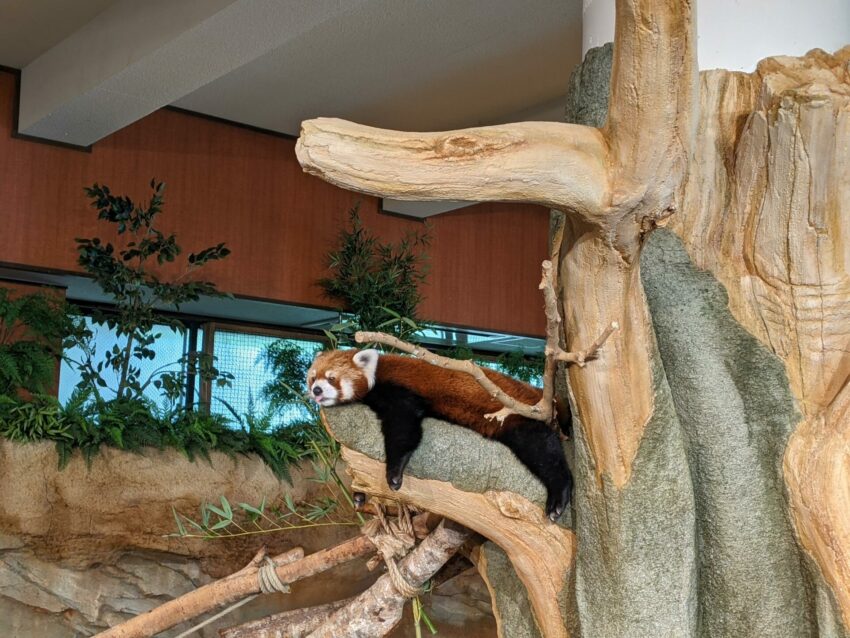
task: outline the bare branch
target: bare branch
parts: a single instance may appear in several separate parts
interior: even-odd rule
[[[590,127],[550,122],[534,122],[466,129],[441,133],[405,133],[359,125],[339,119],[319,118],[303,122],[295,152],[304,170],[338,186],[373,195],[413,200],[442,200],[535,202],[543,205],[576,211],[587,216],[596,216],[607,207],[607,147],[599,131]]]
[[[220,638],[303,638],[320,626],[333,613],[355,600],[354,597],[313,607],[291,610],[239,625],[220,631]]]
[[[237,573],[194,590],[97,635],[98,638],[146,638],[202,614],[261,592],[257,574],[259,567],[258,554],[248,565]],[[327,570],[337,565],[374,552],[376,547],[366,536],[359,536],[334,547],[319,551],[303,559],[303,549],[299,548],[273,558],[278,565],[275,571],[283,583],[291,583]]]
[[[401,619],[406,598],[396,590],[388,574],[379,579],[367,590],[354,599],[350,604],[336,612],[323,624],[309,636],[313,638],[378,638],[387,634]],[[399,563],[399,569],[407,582],[416,587],[420,587],[440,569],[458,550],[470,536],[470,531],[452,523],[442,523]]]
[[[359,343],[380,343],[402,351],[435,366],[469,374],[495,399],[504,406],[500,411],[483,415],[489,419],[494,419],[501,422],[507,417],[514,414],[535,420],[547,422],[552,420],[554,413],[554,375],[555,361],[575,362],[582,366],[596,355],[598,351],[608,338],[619,326],[616,322],[611,323],[588,349],[576,352],[564,352],[558,344],[559,327],[561,320],[557,310],[557,297],[554,287],[552,263],[548,260],[543,262],[543,277],[540,286],[544,291],[546,302],[547,330],[546,361],[543,393],[539,401],[532,405],[524,403],[512,397],[487,376],[483,368],[468,360],[457,360],[435,354],[422,347],[403,341],[392,335],[378,332],[358,331],[355,335],[355,340]]]
[[[531,405],[518,402],[505,392],[494,382],[487,377],[483,369],[470,361],[453,359],[434,354],[426,349],[404,341],[386,333],[376,332],[358,331],[355,335],[355,340],[359,343],[381,343],[410,354],[435,366],[465,373],[471,376],[495,399],[504,405],[516,406],[516,413],[531,419],[546,421],[550,420],[552,415],[551,406],[548,415],[543,412],[539,404]]]

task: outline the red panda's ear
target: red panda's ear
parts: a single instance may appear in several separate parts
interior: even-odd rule
[[[379,355],[379,352],[375,349],[366,349],[357,352],[353,358],[354,364],[363,371],[364,376],[366,377],[369,388],[371,389],[375,382],[375,378]]]

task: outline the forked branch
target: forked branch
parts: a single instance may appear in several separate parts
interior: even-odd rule
[[[547,260],[542,263],[542,277],[540,287],[544,294],[547,329],[543,394],[536,404],[528,404],[514,399],[489,378],[482,367],[468,360],[457,360],[435,354],[426,349],[381,332],[357,331],[354,339],[359,343],[380,343],[402,351],[436,366],[469,374],[495,399],[504,406],[501,410],[484,415],[486,418],[501,421],[513,414],[549,423],[554,417],[554,373],[558,361],[577,364],[582,367],[597,356],[602,346],[618,327],[617,322],[611,322],[588,348],[574,352],[565,351],[560,346],[559,341],[561,318],[558,311],[554,269],[551,261]]]

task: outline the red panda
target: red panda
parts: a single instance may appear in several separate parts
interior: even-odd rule
[[[375,349],[321,352],[308,371],[307,382],[311,398],[323,408],[353,402],[362,402],[373,410],[381,422],[386,454],[386,474],[388,485],[396,491],[401,487],[405,467],[422,438],[422,420],[428,416],[460,425],[507,446],[547,489],[546,515],[554,522],[569,504],[573,479],[567,465],[558,432],[547,424],[516,415],[509,416],[502,422],[485,418],[485,414],[497,412],[502,406],[468,374],[437,367],[416,358],[380,353]],[[486,368],[485,375],[513,398],[528,404],[537,403],[543,391]],[[563,409],[559,419],[565,423],[570,419]]]

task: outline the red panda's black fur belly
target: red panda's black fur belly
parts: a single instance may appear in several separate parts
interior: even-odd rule
[[[373,349],[358,352],[336,351],[319,355],[308,373],[308,383],[315,400],[325,406],[359,400],[372,409],[380,420],[385,443],[387,483],[393,490],[401,488],[405,466],[422,439],[422,420],[428,416],[460,425],[506,445],[515,455],[543,484],[547,491],[546,513],[553,521],[558,518],[569,503],[572,485],[572,477],[565,459],[559,433],[547,424],[515,415],[509,416],[504,423],[484,418],[485,414],[498,411],[502,406],[469,375],[440,368],[419,360],[395,355],[379,355]],[[537,403],[541,395],[540,390],[487,369],[486,375],[503,390],[514,398],[529,404]]]

